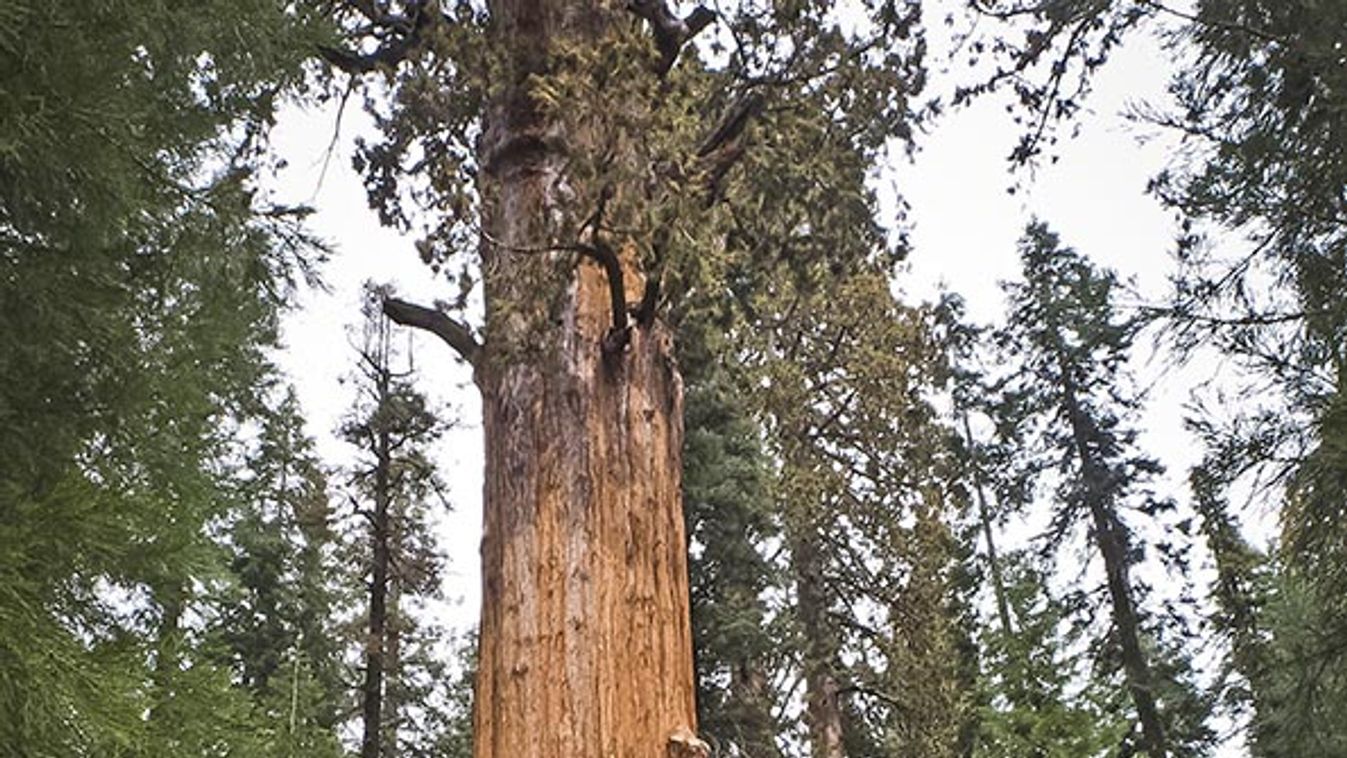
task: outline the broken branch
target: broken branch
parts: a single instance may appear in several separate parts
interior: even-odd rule
[[[627,7],[630,11],[648,22],[653,32],[660,59],[656,72],[661,78],[671,69],[684,46],[715,19],[715,13],[704,6],[698,6],[685,18],[678,18],[669,8],[664,0],[630,0]]]
[[[464,361],[475,368],[483,346],[476,340],[467,326],[437,309],[429,308],[395,298],[386,298],[383,302],[383,312],[396,323],[429,331],[439,337],[452,347]]]

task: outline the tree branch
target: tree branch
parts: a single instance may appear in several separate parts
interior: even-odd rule
[[[764,108],[764,95],[755,89],[737,98],[729,107],[718,125],[697,149],[696,155],[703,163],[705,170],[705,207],[710,208],[720,199],[722,182],[725,176],[744,154],[746,147],[743,137],[748,125]]]
[[[604,353],[618,353],[625,347],[629,338],[627,309],[623,274],[620,262],[615,252],[609,245],[595,236],[593,244],[578,244],[574,247],[578,252],[596,262],[604,269],[609,285],[612,315],[612,325],[603,342]]]
[[[346,48],[327,46],[320,46],[318,50],[320,56],[330,64],[353,76],[369,73],[380,68],[393,69],[421,44],[426,28],[439,17],[438,4],[430,0],[421,0],[413,4],[409,10],[410,19],[405,15],[381,12],[369,0],[352,0],[351,5],[371,22],[371,26],[376,32],[381,30],[392,35],[370,53],[360,53]]]
[[[699,157],[706,157],[742,135],[751,119],[761,112],[765,99],[762,93],[756,89],[751,89],[733,101],[715,129],[703,141],[695,153]]]
[[[656,71],[661,78],[671,69],[684,46],[715,19],[715,13],[704,6],[698,6],[685,18],[681,19],[674,15],[664,0],[630,0],[627,7],[633,13],[647,21],[652,29],[660,58]]]
[[[874,698],[901,712],[906,712],[909,710],[906,705],[894,696],[876,689],[854,684],[840,688],[837,692],[838,697],[845,695],[857,694]]]
[[[464,361],[475,368],[479,359],[482,347],[475,339],[467,326],[436,309],[428,308],[395,298],[386,298],[383,302],[383,313],[396,323],[429,331],[439,337],[452,347]]]
[[[574,252],[595,262],[604,270],[609,286],[612,316],[612,325],[601,343],[605,354],[616,354],[625,347],[630,337],[624,278],[620,261],[615,251],[599,235],[606,204],[611,196],[611,189],[605,188],[595,212],[581,224],[581,232],[588,230],[591,242],[538,246],[523,246],[511,245],[494,237],[483,229],[479,231],[487,242],[506,251],[529,254],[556,252]]]

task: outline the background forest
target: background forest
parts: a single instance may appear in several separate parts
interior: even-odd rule
[[[1347,3],[1342,0],[1110,0],[758,2],[700,5],[610,2],[659,78],[609,49],[567,51],[569,69],[529,86],[569,129],[614,129],[642,162],[622,179],[655,188],[649,265],[664,271],[658,306],[673,330],[684,390],[683,475],[699,732],[716,756],[908,757],[1248,756],[1331,758],[1347,755]],[[476,636],[474,596],[480,457],[467,345],[487,330],[478,260],[477,146],[492,86],[491,6],[467,0],[213,0],[209,3],[0,0],[0,756],[472,756]],[[1118,246],[1165,265],[1140,285],[1058,231],[1086,221],[1036,215],[1034,181],[1071,157],[1076,133],[1101,113],[1167,153],[1145,190],[1173,225],[1164,240],[1142,230]],[[1024,198],[1016,245],[974,252],[973,291],[920,281],[921,261],[949,258],[922,226],[988,224],[975,187],[958,218],[926,219],[904,193],[913,158],[972,109],[994,112],[957,152],[997,151],[994,192]],[[358,176],[370,209],[350,226],[382,225],[399,250],[363,250],[317,223],[329,181]],[[452,366],[442,344],[406,330],[394,279],[465,331],[437,333],[464,356]],[[1165,90],[1122,94],[1125,115],[1092,101],[1095,84],[1122,67],[1146,65]],[[697,156],[678,165],[659,156],[690,138]],[[617,199],[611,214],[636,228],[650,220]],[[672,17],[685,33],[669,54],[660,24]],[[627,109],[656,80],[658,109]],[[575,161],[580,184],[612,168]],[[356,271],[372,273],[358,294],[342,289]]]

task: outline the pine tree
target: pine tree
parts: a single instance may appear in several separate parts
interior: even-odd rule
[[[1056,119],[1076,113],[1092,76],[1131,29],[1158,28],[1182,43],[1170,46],[1174,103],[1154,104],[1140,112],[1147,120],[1184,137],[1183,157],[1154,179],[1151,190],[1182,217],[1175,291],[1170,302],[1156,310],[1184,361],[1210,347],[1229,355],[1245,376],[1193,420],[1210,448],[1209,460],[1222,459],[1221,487],[1256,484],[1273,499],[1281,501],[1283,532],[1280,548],[1267,558],[1276,577],[1268,582],[1320,630],[1306,637],[1295,632],[1297,656],[1319,657],[1326,671],[1343,663],[1335,640],[1344,634],[1342,567],[1347,560],[1338,537],[1344,509],[1338,493],[1343,479],[1343,348],[1347,326],[1344,232],[1347,149],[1341,40],[1347,24],[1347,7],[1335,2],[1256,0],[1200,3],[1191,11],[1168,4],[1073,1],[1030,4],[1020,13],[991,13],[1018,30],[1002,34],[991,49],[1007,55],[993,87],[1011,82],[1033,118],[1016,158],[1032,159]],[[1223,496],[1204,483],[1198,494],[1214,517],[1212,543],[1229,547],[1243,541],[1225,532],[1233,520],[1214,513]],[[1253,743],[1269,751],[1262,726],[1275,706],[1254,692]],[[1307,711],[1296,717],[1282,711],[1276,718],[1327,726],[1324,715]],[[1284,707],[1304,707],[1309,700],[1292,698]],[[1314,653],[1312,639],[1327,641]]]
[[[229,529],[230,569],[235,586],[222,597],[216,633],[228,648],[231,667],[255,702],[260,733],[267,736],[274,754],[338,755],[337,728],[346,700],[340,649],[331,632],[341,604],[342,568],[338,565],[328,484],[306,433],[294,390],[287,387],[271,407],[263,407],[258,445],[242,467],[249,479],[242,483]]]
[[[1043,472],[1044,460],[1030,454],[1022,410],[1014,396],[1001,396],[993,385],[987,331],[966,323],[960,298],[947,294],[938,305],[936,316],[950,363],[949,385],[958,455],[958,479],[963,483],[966,590],[965,613],[975,651],[977,709],[970,726],[968,755],[994,757],[1099,755],[1122,743],[1130,725],[1120,714],[1125,711],[1125,694],[1092,674],[1085,628],[1071,622],[1070,608],[1052,588],[1050,572],[1038,552],[1023,544],[1005,545],[1004,524],[1016,521],[1033,506],[1034,482]]]
[[[447,676],[434,651],[434,630],[425,617],[426,604],[439,600],[442,559],[433,540],[429,506],[442,500],[443,488],[427,449],[446,428],[423,395],[413,388],[414,372],[396,367],[401,353],[393,346],[390,320],[379,310],[387,292],[367,286],[358,365],[355,376],[357,399],[341,431],[347,442],[359,449],[359,459],[351,475],[354,533],[350,536],[352,556],[361,567],[364,609],[360,639],[362,679],[359,695],[361,715],[361,755],[367,758],[429,753],[441,740],[443,697]]]
[[[689,567],[694,656],[696,666],[698,719],[702,736],[717,753],[769,757],[781,754],[776,740],[783,730],[777,719],[783,694],[773,689],[782,667],[778,619],[764,598],[766,593],[780,588],[780,571],[764,555],[781,530],[769,493],[770,472],[762,441],[762,429],[746,396],[744,368],[714,358],[727,345],[714,320],[706,315],[686,322],[680,348],[680,365],[687,383],[685,420],[684,495],[690,550]]]
[[[1084,524],[1087,542],[1102,566],[1109,605],[1110,634],[1099,650],[1101,666],[1120,669],[1131,699],[1138,732],[1129,738],[1130,748],[1152,756],[1184,755],[1200,750],[1208,736],[1200,721],[1206,716],[1182,677],[1167,676],[1168,668],[1182,660],[1165,660],[1166,638],[1183,631],[1158,627],[1145,612],[1143,585],[1132,576],[1148,548],[1169,562],[1164,571],[1182,568],[1174,547],[1140,542],[1124,514],[1132,509],[1150,523],[1174,511],[1175,505],[1150,493],[1147,484],[1162,468],[1138,450],[1133,420],[1139,400],[1127,387],[1125,368],[1136,327],[1116,315],[1113,302],[1118,284],[1114,274],[1099,270],[1067,247],[1041,222],[1030,223],[1020,244],[1025,282],[1007,285],[1012,311],[997,338],[1010,370],[1004,391],[1027,411],[1021,422],[1030,428],[1032,449],[1057,461],[1061,477],[1047,535],[1047,550],[1058,550]],[[1089,593],[1080,589],[1082,603]]]
[[[1209,413],[1200,420],[1216,456],[1227,450],[1225,484],[1238,482],[1240,472],[1257,472],[1285,492],[1281,510],[1282,534],[1270,557],[1272,578],[1254,575],[1252,602],[1232,630],[1232,659],[1251,677],[1254,749],[1265,755],[1331,755],[1347,746],[1347,717],[1332,705],[1344,697],[1342,678],[1332,675],[1347,664],[1340,641],[1347,633],[1346,543],[1341,526],[1347,513],[1341,494],[1347,475],[1347,242],[1343,221],[1347,217],[1346,78],[1341,63],[1341,42],[1347,11],[1340,3],[1246,1],[1202,8],[1187,28],[1194,42],[1195,65],[1175,74],[1175,90],[1186,115],[1166,121],[1193,132],[1197,142],[1220,146],[1159,180],[1161,194],[1184,214],[1190,229],[1179,289],[1168,312],[1184,350],[1211,343],[1232,355],[1250,376],[1238,394],[1252,410],[1236,415]],[[1250,251],[1235,258],[1202,237],[1215,227],[1246,237]],[[1252,644],[1251,628],[1260,630],[1271,646]]]
[[[319,38],[314,17],[281,4],[226,1],[206,12],[184,6],[79,3],[60,5],[19,1],[0,10],[0,414],[0,587],[0,745],[26,755],[201,753],[231,745],[250,752],[249,702],[231,683],[192,621],[206,608],[197,590],[214,584],[223,564],[207,529],[221,514],[232,486],[221,474],[241,402],[264,373],[260,353],[273,342],[279,294],[313,250],[296,230],[296,212],[267,204],[250,178],[261,162],[257,148],[277,97],[292,91],[301,80],[305,41]]]

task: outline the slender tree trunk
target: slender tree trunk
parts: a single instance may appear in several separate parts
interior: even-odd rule
[[[1104,561],[1115,627],[1118,634],[1125,673],[1142,728],[1145,747],[1151,758],[1163,758],[1167,755],[1164,733],[1153,691],[1153,681],[1146,656],[1140,645],[1139,622],[1131,595],[1128,566],[1126,537],[1115,513],[1107,507],[1092,503],[1090,508],[1099,549]]]
[[[834,672],[838,656],[837,645],[827,613],[827,602],[823,584],[823,561],[808,524],[797,524],[790,529],[792,571],[796,582],[798,619],[805,639],[804,666],[806,693],[806,722],[809,729],[812,758],[844,758],[843,727],[843,713],[840,698],[840,685]]]
[[[402,754],[398,738],[398,731],[407,703],[407,673],[404,668],[402,641],[402,633],[407,627],[403,617],[400,580],[394,575],[390,579],[387,606],[387,619],[385,633],[384,669],[386,681],[381,718],[383,724],[382,749],[384,757],[397,758]],[[400,545],[390,549],[390,555],[405,556]]]
[[[1079,403],[1069,369],[1064,359],[1059,359],[1063,384],[1063,396],[1081,464],[1097,546],[1104,563],[1114,625],[1118,637],[1124,672],[1142,730],[1143,747],[1151,758],[1165,758],[1168,754],[1166,737],[1153,690],[1153,679],[1147,657],[1140,644],[1140,623],[1132,593],[1127,534],[1108,496],[1103,493],[1109,472],[1097,458],[1087,441],[1091,438],[1089,423]]]
[[[736,737],[747,755],[753,758],[774,758],[781,755],[775,741],[776,732],[772,717],[767,675],[756,659],[746,657],[738,662],[731,671],[730,694],[730,708],[738,717],[739,732]]]
[[[365,646],[365,669],[362,687],[362,713],[363,729],[361,758],[381,758],[382,738],[385,656],[388,616],[387,609],[389,558],[389,528],[391,441],[386,424],[376,423],[375,441],[374,506],[371,518],[372,565],[369,589],[367,636]],[[385,335],[380,339],[377,382],[378,403],[383,405],[389,395],[389,380]]]
[[[587,48],[626,12],[620,4],[583,0],[503,0],[492,5],[496,49],[509,51],[499,91],[488,108],[481,144],[486,343],[475,370],[483,398],[485,457],[482,614],[474,721],[475,758],[636,758],[704,754],[696,739],[686,549],[681,499],[682,389],[669,334],[657,320],[633,324],[618,350],[604,347],[613,319],[610,282],[602,268],[569,252],[535,252],[541,247],[563,245],[593,210],[576,199],[600,193],[571,185],[566,156],[611,149],[543,115],[529,94],[530,76],[550,70],[558,47]],[[625,292],[640,293],[643,284],[620,240]]]
[[[1009,638],[1014,632],[998,553],[995,541],[991,513],[979,464],[974,462],[971,473],[976,501],[978,506],[980,523],[987,545],[987,560],[989,574],[992,580],[994,596],[1002,632]],[[961,411],[960,415],[965,441],[972,452],[974,443],[967,414]]]

